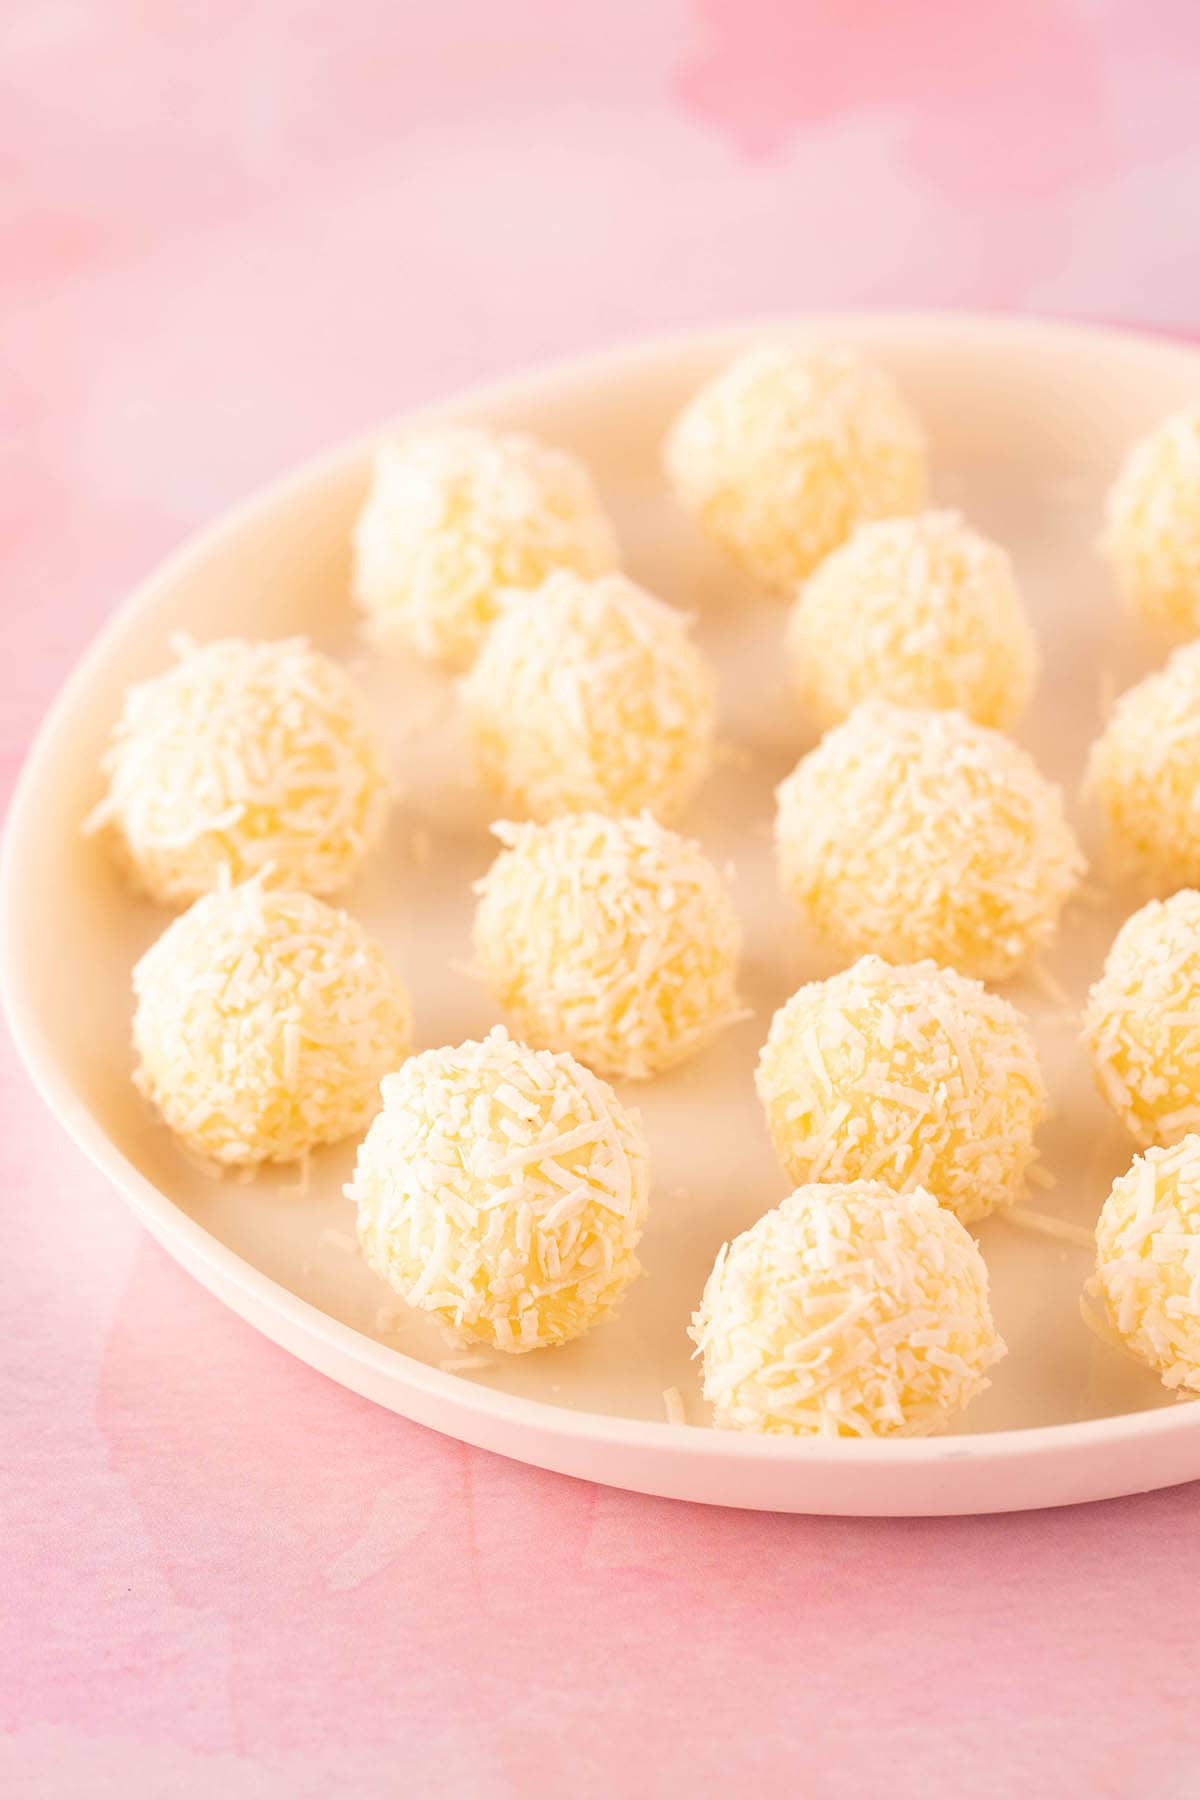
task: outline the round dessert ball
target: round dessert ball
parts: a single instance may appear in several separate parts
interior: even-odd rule
[[[407,1303],[432,1314],[453,1339],[520,1353],[578,1337],[608,1316],[640,1270],[635,1253],[647,1213],[649,1157],[637,1114],[622,1107],[609,1087],[566,1053],[533,1050],[497,1027],[483,1040],[415,1055],[383,1083],[383,1106],[360,1148],[348,1196],[357,1206],[359,1241],[367,1261]]]
[[[1082,873],[1083,860],[1064,812],[1061,792],[1041,775],[1029,755],[1002,734],[974,723],[958,712],[908,709],[869,701],[828,732],[777,790],[776,846],[783,883],[812,927],[851,956],[872,950],[898,964],[929,958],[986,979],[1005,978],[1051,940],[1061,909]]]
[[[863,520],[918,511],[926,499],[925,445],[920,423],[888,375],[848,348],[808,350],[775,343],[738,356],[698,392],[676,420],[665,445],[666,472],[680,503],[712,538],[766,584],[786,590],[805,576]]]
[[[1028,1169],[1036,1158],[1035,1134],[1047,1110],[1047,1096],[1033,1042],[1017,1009],[973,980],[928,961],[897,968],[871,955],[829,979],[802,986],[775,1014],[757,1067],[756,1082],[777,1154],[791,1181],[802,1183],[882,1180],[895,1189],[925,1188],[966,1223],[1021,1199]]]
[[[1109,494],[1103,544],[1126,595],[1145,621],[1185,636],[1200,632],[1200,406],[1173,415],[1131,449]]]
[[[692,1056],[740,1014],[736,985],[742,933],[727,883],[697,845],[662,826],[649,814],[619,819],[588,813],[564,815],[546,824],[498,824],[493,828],[505,847],[479,885],[474,940],[477,965],[492,996],[511,1017],[520,1036],[532,1045],[565,1049],[603,1074],[639,1078],[652,1076]]]
[[[354,919],[305,893],[274,889],[254,881],[202,897],[167,928],[134,969],[136,1084],[187,1148],[204,1159],[231,1166],[286,1162],[361,1130],[378,1107],[380,1082],[410,1051],[411,1019],[406,993],[379,950]]]
[[[594,580],[560,571],[531,593],[513,598],[460,687],[480,775],[511,809],[542,820],[567,811],[636,812],[645,806],[664,816],[681,807],[708,769],[712,753],[714,686],[707,665],[690,638],[685,618],[618,574]]]
[[[838,721],[862,701],[877,698],[911,706],[959,709],[987,726],[1006,727],[1020,717],[1031,695],[1040,659],[1008,556],[999,546],[969,528],[957,513],[941,511],[862,524],[816,568],[801,590],[789,617],[788,650],[796,688],[804,704],[823,725]]]
[[[1097,1269],[1089,1287],[1102,1298],[1111,1325],[1134,1356],[1159,1373],[1166,1388],[1200,1394],[1200,1306],[1197,1296],[1200,1279],[1200,1137],[1192,1134],[1171,1146],[1150,1148],[1135,1158],[1129,1170],[1115,1181],[1102,1208],[1096,1229]]]
[[[1152,901],[1127,919],[1113,943],[1099,979],[1090,990],[1084,1014],[1084,1037],[1100,1091],[1140,1144],[1171,1143],[1200,1126],[1200,891],[1181,890],[1165,901]]]
[[[241,882],[270,866],[275,880],[324,895],[346,884],[380,837],[391,801],[385,756],[363,697],[345,670],[298,638],[268,643],[226,638],[197,648],[180,639],[175,667],[130,689],[103,765],[108,778],[108,793],[86,823],[88,831],[107,827],[135,886],[161,905],[182,906],[226,881]]]
[[[613,570],[619,561],[616,539],[588,472],[572,455],[527,437],[460,425],[411,434],[377,452],[369,494],[355,525],[353,591],[378,639],[401,642],[422,656],[461,669],[472,661],[499,609],[504,590],[534,588],[553,570],[566,567],[588,577]]]
[[[835,1437],[918,1436],[936,1431],[989,1385],[985,1371],[1006,1353],[990,1315],[987,1270],[977,1245],[961,1222],[922,1188],[899,1194],[877,1181],[804,1185],[721,1250],[690,1331],[702,1354],[704,1390],[716,1427],[774,1434]]]
[[[1110,853],[1117,866],[1164,890],[1187,883],[1200,885],[1200,651],[1200,642],[1176,649],[1163,668],[1121,694],[1090,755],[1086,780],[1086,790],[1101,803],[1107,818]]]

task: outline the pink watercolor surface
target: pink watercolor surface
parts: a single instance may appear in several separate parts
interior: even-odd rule
[[[130,585],[187,531],[278,469],[370,421],[471,378],[638,331],[819,306],[984,305],[1200,328],[1198,8],[1189,0],[608,0],[607,4],[472,0],[28,0],[0,9],[0,558],[0,777],[7,793],[40,714],[73,659]],[[0,1176],[5,1206],[0,1457],[7,1561],[0,1593],[0,1793],[26,1796],[634,1795],[1193,1796],[1200,1790],[1194,1647],[1200,1630],[1200,1493],[1195,1488],[1056,1514],[947,1522],[847,1522],[727,1514],[591,1488],[463,1449],[346,1395],[258,1338],[172,1268],[45,1116],[6,1044],[0,1047]]]

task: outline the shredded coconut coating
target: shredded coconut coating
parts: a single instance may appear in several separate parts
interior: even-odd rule
[[[1044,779],[1027,753],[1000,733],[972,722],[959,712],[910,709],[869,701],[832,729],[777,789],[776,846],[783,883],[807,919],[828,941],[852,955],[873,951],[898,964],[929,958],[988,980],[1008,976],[1052,939],[1062,907],[1085,868],[1059,789]]]
[[[649,813],[619,820],[590,813],[566,815],[543,825],[499,823],[493,829],[505,848],[479,885],[474,937],[476,960],[488,989],[525,1041],[541,1047],[565,1049],[602,1074],[639,1078],[652,1076],[692,1056],[740,1014],[736,985],[742,933],[728,885],[698,845],[661,826]]]
[[[1109,1322],[1129,1352],[1160,1374],[1165,1387],[1191,1395],[1200,1394],[1200,1137],[1191,1134],[1172,1146],[1151,1148],[1136,1156],[1129,1170],[1115,1182],[1101,1210],[1096,1229],[1096,1270],[1089,1289],[1103,1300]]]
[[[986,726],[1007,727],[1016,721],[1029,702],[1039,665],[1037,646],[1006,551],[968,527],[957,513],[942,511],[863,524],[815,569],[793,605],[788,628],[788,651],[797,692],[809,712],[826,726],[841,719],[862,701],[877,698],[911,706],[959,709]]]
[[[460,689],[479,772],[510,810],[542,820],[570,810],[622,814],[647,808],[666,816],[682,807],[711,764],[715,689],[708,666],[690,637],[686,618],[618,574],[591,581],[561,571],[530,594],[515,597],[495,626]]]
[[[989,1385],[985,1371],[1006,1353],[990,1316],[987,1269],[976,1243],[958,1219],[921,1188],[898,1194],[879,1182],[804,1185],[721,1250],[690,1330],[703,1358],[704,1390],[718,1428],[821,1437],[921,1436],[937,1430]]]
[[[1164,891],[1183,884],[1200,885],[1200,642],[1175,650],[1163,668],[1121,694],[1089,758],[1085,788],[1102,806],[1107,818],[1110,854],[1117,867]]]
[[[323,895],[346,885],[381,835],[391,801],[386,759],[362,694],[341,666],[297,638],[263,643],[226,638],[197,648],[181,638],[175,667],[130,689],[102,767],[108,777],[108,794],[85,822],[85,831],[108,828],[134,886],[162,905],[183,906],[226,881],[240,882],[270,867],[273,879]]]
[[[646,1219],[650,1162],[638,1114],[621,1106],[610,1087],[567,1054],[533,1050],[497,1027],[485,1039],[415,1055],[383,1084],[384,1105],[362,1144],[347,1195],[357,1206],[359,1242],[367,1262],[408,1304],[433,1314],[453,1340],[520,1352],[565,1343],[606,1319],[641,1268],[634,1253]]]
[[[384,446],[377,452],[370,491],[355,526],[353,591],[377,639],[402,642],[421,655],[459,669],[470,665],[502,604],[505,591],[535,588],[555,569],[567,568],[589,577],[616,569],[619,559],[617,541],[588,472],[572,455],[524,436],[459,426],[414,434]]]
[[[802,350],[777,343],[740,355],[697,393],[672,426],[665,448],[666,470],[679,502],[721,546],[770,586],[787,590],[804,577],[863,520],[918,511],[926,498],[925,445],[921,425],[889,376],[850,349]]]
[[[1200,1127],[1200,893],[1185,888],[1164,902],[1154,900],[1128,918],[1114,941],[1099,979],[1090,990],[1085,1010],[1083,1035],[1100,1092],[1140,1145],[1174,1142]]]
[[[1173,415],[1131,449],[1109,494],[1102,543],[1126,595],[1143,619],[1185,637],[1200,632],[1200,406]]]
[[[205,1158],[230,1167],[289,1162],[362,1129],[378,1107],[379,1083],[409,1053],[411,1022],[407,993],[357,921],[307,894],[273,889],[254,881],[203,897],[168,927],[134,969],[136,1084],[188,1149]]]
[[[925,1188],[966,1223],[1020,1200],[1036,1155],[1035,1134],[1047,1110],[1047,1096],[1033,1043],[1017,1009],[975,981],[928,961],[900,968],[869,955],[830,979],[804,986],[775,1014],[757,1066],[756,1082],[777,1154],[790,1179],[797,1183],[879,1180],[896,1189]]]

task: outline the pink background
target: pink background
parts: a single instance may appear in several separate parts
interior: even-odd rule
[[[549,0],[32,0],[0,8],[0,410],[15,428],[0,437],[0,767],[7,792],[42,710],[75,656],[129,586],[186,532],[264,478],[341,434],[474,377],[631,333],[811,306],[986,305],[1200,328],[1200,8],[1191,0],[613,0],[588,7]],[[172,1268],[45,1116],[6,1045],[0,1046],[0,1189],[4,1196],[0,1404],[6,1556],[0,1711],[0,1792],[52,1796],[600,1795],[1193,1796],[1200,1790],[1200,1493],[1194,1488],[1056,1514],[947,1522],[841,1522],[719,1513],[592,1488],[463,1449],[346,1395],[258,1338]]]

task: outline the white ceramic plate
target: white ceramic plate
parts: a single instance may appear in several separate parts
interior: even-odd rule
[[[748,942],[744,988],[756,1015],[686,1070],[630,1092],[648,1122],[656,1186],[641,1279],[618,1320],[578,1344],[457,1374],[439,1366],[454,1354],[424,1317],[396,1317],[397,1303],[356,1257],[350,1208],[340,1195],[353,1147],[316,1158],[307,1193],[286,1193],[287,1175],[217,1183],[192,1169],[138,1100],[129,1080],[129,968],[166,919],[126,893],[102,849],[77,829],[99,792],[98,759],[127,684],[164,666],[171,635],[302,633],[350,659],[390,722],[405,791],[384,851],[346,901],[388,947],[413,989],[420,1044],[438,1044],[485,1031],[496,1013],[467,974],[472,881],[490,861],[489,808],[461,755],[449,682],[363,648],[347,598],[349,528],[366,480],[370,443],[344,448],[244,506],[170,561],[121,610],[69,681],[33,748],[11,812],[3,874],[3,974],[15,1035],[48,1105],[172,1255],[241,1316],[320,1371],[416,1421],[528,1462],[629,1488],[716,1503],[804,1512],[923,1514],[1015,1509],[1111,1496],[1200,1477],[1200,1405],[1169,1403],[1155,1378],[1087,1332],[1077,1313],[1088,1253],[994,1220],[980,1229],[1009,1356],[955,1434],[937,1440],[812,1444],[708,1430],[684,1328],[718,1246],[786,1193],[754,1099],[751,1069],[772,1009],[802,980],[831,966],[804,940],[775,887],[769,841],[773,785],[813,740],[780,679],[783,606],[756,593],[677,516],[659,478],[659,442],[672,413],[723,357],[764,331],[741,329],[609,353],[479,391],[439,411],[529,429],[578,452],[591,466],[616,517],[632,575],[696,615],[699,639],[720,670],[727,755],[686,822],[719,858],[733,860]],[[1200,396],[1200,355],[1186,348],[1106,332],[991,319],[846,317],[770,327],[798,339],[855,340],[890,367],[921,409],[933,443],[935,492],[1013,549],[1047,662],[1038,704],[1022,735],[1052,775],[1074,792],[1109,689],[1134,679],[1162,653],[1124,622],[1093,548],[1101,497],[1126,444],[1168,409]],[[1045,1161],[1059,1185],[1035,1204],[1086,1225],[1132,1150],[1094,1095],[1071,1017],[1030,982],[1009,990],[1032,1014],[1059,1111],[1044,1136]],[[1072,908],[1051,971],[1077,1001],[1132,899]],[[682,1392],[690,1425],[665,1422],[663,1389]]]

